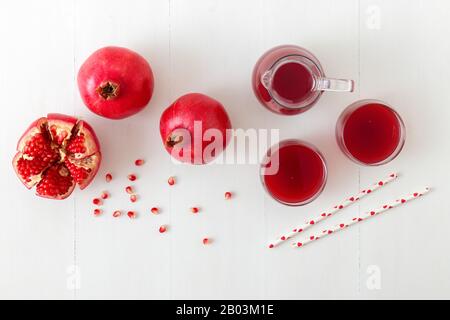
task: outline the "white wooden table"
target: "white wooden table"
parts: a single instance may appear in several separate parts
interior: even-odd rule
[[[58,298],[62,299],[109,298],[181,299],[212,298],[300,299],[305,298],[450,298],[450,199],[450,142],[450,98],[449,87],[450,65],[450,5],[449,1],[389,0],[250,1],[212,0],[118,1],[114,0],[32,1],[0,1],[0,85],[2,120],[0,127],[0,217],[0,298]],[[159,115],[179,95],[192,91],[203,92],[220,100],[227,108],[235,128],[281,129],[281,138],[302,138],[318,146],[328,161],[329,179],[323,194],[310,205],[298,208],[282,206],[264,194],[255,165],[176,166],[168,158],[159,138]],[[97,180],[84,192],[77,191],[69,200],[59,202],[39,199],[21,185],[10,164],[18,138],[31,121],[49,112],[80,115],[94,126],[102,142],[104,161]],[[307,47],[319,57],[328,75],[354,79],[358,87],[353,94],[325,94],[316,107],[304,114],[292,117],[275,116],[259,105],[251,90],[250,75],[257,58],[267,49],[286,42]],[[148,108],[136,117],[114,122],[95,116],[82,104],[75,81],[78,68],[90,53],[105,45],[127,46],[143,54],[151,63],[156,79],[154,96]],[[390,164],[375,168],[358,167],[343,156],[334,140],[334,123],[345,106],[360,98],[379,98],[395,106],[406,122],[408,139],[401,155]],[[435,190],[427,197],[297,251],[285,246],[270,251],[264,246],[271,237],[392,170],[398,170],[402,176],[395,182],[325,224],[332,224],[418,186],[430,184]],[[106,188],[103,177],[108,170],[118,178],[107,189],[113,194],[105,210],[126,209],[129,204],[123,190],[128,172],[137,172],[141,178],[138,185],[141,200],[135,205],[140,217],[136,220],[93,217],[91,199]],[[137,157],[144,157],[148,163],[138,170],[131,164]],[[176,175],[179,183],[169,190],[166,182],[169,175]],[[193,205],[200,205],[203,211],[194,218],[187,210]],[[147,211],[155,204],[163,209],[160,216],[151,216]],[[156,230],[163,223],[170,224],[170,231],[163,236]],[[223,193],[230,190],[237,196],[231,201],[223,201]],[[214,243],[206,247],[200,243],[204,235],[213,238]]]

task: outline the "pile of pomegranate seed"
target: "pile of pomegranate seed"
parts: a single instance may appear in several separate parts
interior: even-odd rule
[[[125,187],[125,191],[129,196],[130,201],[134,203],[138,200],[138,196],[135,192],[134,186],[129,185]],[[110,195],[107,191],[103,191],[99,198],[93,199],[93,204],[97,206],[103,205],[103,200],[109,199]],[[129,211],[125,211],[127,216],[131,219],[135,219],[138,215],[136,211],[131,210]],[[163,234],[168,231],[168,225],[160,225],[158,229],[159,233]],[[112,213],[113,218],[118,218],[122,216],[124,212],[120,210],[117,210]],[[176,181],[174,176],[170,176],[167,181],[168,185],[171,186],[175,185]],[[150,212],[154,215],[158,215],[160,212],[160,208],[156,207],[151,207]],[[137,175],[133,173],[128,175],[127,178],[128,180],[133,182],[137,180]],[[233,195],[231,191],[226,191],[224,194],[225,201],[231,199]],[[212,239],[206,237],[202,239],[203,245],[208,245],[212,243]],[[200,212],[200,207],[195,206],[190,208],[191,213],[196,214]],[[145,161],[141,159],[137,159],[134,163],[137,167],[144,165]],[[110,172],[105,175],[107,183],[111,182],[113,178]],[[101,215],[103,212],[99,207],[94,210],[94,215],[97,216]]]

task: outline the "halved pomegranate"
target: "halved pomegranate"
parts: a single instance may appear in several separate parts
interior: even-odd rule
[[[56,114],[50,114],[45,118],[41,118],[32,123],[18,142],[17,153],[13,160],[13,166],[19,178],[27,188],[32,189],[35,185],[37,195],[45,198],[56,199],[64,199],[71,195],[77,183],[81,189],[86,188],[93,179],[98,171],[101,160],[101,155],[99,142],[91,126],[84,121],[66,115]]]

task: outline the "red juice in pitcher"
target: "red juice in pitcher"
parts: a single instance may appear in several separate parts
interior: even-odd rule
[[[353,104],[346,109],[340,117],[336,128],[336,132],[338,143],[343,151],[351,160],[364,165],[378,165],[386,163],[390,161],[396,157],[402,149],[405,138],[405,130],[404,125],[399,115],[393,109],[383,102],[375,100],[363,100]]]
[[[301,64],[292,62],[288,62],[280,66],[277,71],[273,76],[272,83],[272,90],[280,97],[284,100],[294,104],[300,103],[313,90],[314,82],[311,72],[306,67]]]
[[[303,205],[312,201],[320,194],[324,187],[326,182],[327,172],[325,162],[319,151],[312,146],[298,140],[284,140],[277,146],[270,149],[263,165],[261,174],[262,182],[267,192],[276,200],[284,204],[291,205]]]

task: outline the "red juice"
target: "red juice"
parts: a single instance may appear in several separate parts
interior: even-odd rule
[[[278,67],[274,73],[272,81],[272,89],[282,99],[293,104],[297,104],[303,101],[312,91],[314,83],[313,77],[308,69],[302,64],[294,62],[288,62]]]
[[[377,101],[367,101],[353,107],[345,111],[341,117],[341,124],[338,124],[340,133],[341,146],[347,154],[358,162],[369,165],[383,164],[393,159],[400,151],[403,145],[404,139],[404,126],[398,114],[392,109],[386,105]]]
[[[325,163],[319,152],[312,147],[297,140],[287,140],[280,143],[280,146],[276,149],[271,151],[268,161],[263,170],[262,175],[263,184],[270,195],[275,199],[282,203],[290,205],[302,205],[308,203],[313,200],[321,193],[326,181],[326,170]],[[275,166],[278,159],[278,170],[273,174],[268,174],[268,167]]]

